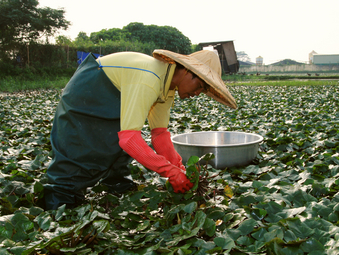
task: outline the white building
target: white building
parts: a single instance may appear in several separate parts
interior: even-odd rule
[[[309,55],[309,62],[310,64],[321,65],[331,65],[329,64],[339,65],[339,54],[318,54],[314,51],[312,51]]]

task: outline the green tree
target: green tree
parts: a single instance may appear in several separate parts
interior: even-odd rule
[[[85,32],[81,31],[81,33],[80,31],[75,39],[76,42],[84,42],[89,41],[90,38],[89,38]]]
[[[128,41],[133,43],[137,43],[139,42],[148,45],[154,45],[155,48],[167,49],[179,53],[186,54],[190,54],[192,51],[191,45],[191,41],[185,36],[177,29],[173,27],[168,26],[146,25],[136,22],[132,22],[126,26],[121,29],[118,28],[104,29],[98,32],[94,32],[90,34],[90,39],[93,43],[98,44],[109,41]]]
[[[73,43],[71,38],[67,36],[60,35],[56,37],[56,44],[59,45],[66,46],[64,45],[69,45],[69,46],[73,44]]]
[[[102,30],[98,32],[94,32],[90,34],[90,38],[89,39],[94,43],[98,43],[102,41],[106,41],[110,40],[113,41],[117,41],[124,40],[126,37],[126,35],[122,29],[116,28],[113,28],[109,29],[102,29]]]
[[[239,61],[248,62],[252,61],[251,60],[247,53],[246,53],[243,51],[238,51],[240,52],[236,52],[237,58]]]
[[[148,26],[147,26],[142,23],[137,22],[133,22],[123,27],[123,31],[127,34],[128,34],[127,38],[132,41],[136,41],[145,42],[152,40],[154,38],[150,38],[149,34],[149,30]]]
[[[15,49],[16,46],[31,41],[35,42],[43,36],[51,36],[60,29],[67,29],[70,24],[71,23],[64,18],[65,11],[62,9],[53,9],[48,7],[40,8],[38,7],[39,3],[37,0],[0,0],[0,49],[4,52]]]
[[[153,42],[158,48],[170,50],[178,53],[187,54],[191,54],[191,42],[188,37],[184,36],[179,30],[173,27],[169,26],[145,25],[142,23],[135,22],[129,24],[122,29],[129,32],[129,40],[135,40],[140,41],[144,43],[149,43]]]
[[[191,49],[192,49],[192,53],[198,51],[202,50],[202,47],[198,44],[192,44]]]

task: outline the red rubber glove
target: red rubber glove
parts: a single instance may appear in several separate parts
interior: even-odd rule
[[[181,169],[171,164],[164,156],[158,155],[148,146],[141,136],[141,131],[126,130],[118,132],[119,140],[119,144],[122,149],[141,164],[147,168],[159,174],[163,177],[168,178],[173,188],[175,193],[183,193],[187,191],[193,187],[193,183],[191,183]]]
[[[182,163],[182,158],[177,152],[175,149],[171,140],[171,136],[169,131],[165,128],[155,128],[151,130],[152,144],[154,148],[157,153],[158,154],[163,156],[174,165],[180,168],[186,172],[185,168]]]

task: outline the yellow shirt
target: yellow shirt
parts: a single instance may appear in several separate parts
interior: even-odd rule
[[[121,93],[121,131],[126,130],[142,130],[147,117],[151,129],[161,127],[167,127],[169,122],[170,112],[170,108],[174,99],[174,90],[169,90],[176,65],[165,63],[145,54],[133,52],[120,52],[98,58],[97,61],[107,76]]]

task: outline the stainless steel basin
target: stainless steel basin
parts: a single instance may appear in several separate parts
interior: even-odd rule
[[[259,147],[259,143],[263,141],[263,137],[257,134],[241,132],[223,131],[208,131],[206,132],[195,132],[176,135],[172,137],[172,141],[175,148],[183,159],[184,165],[191,156],[198,156],[200,157],[208,153],[213,153],[216,157],[209,162],[215,169],[223,169],[227,167],[238,166],[244,166],[249,164],[256,158]]]

